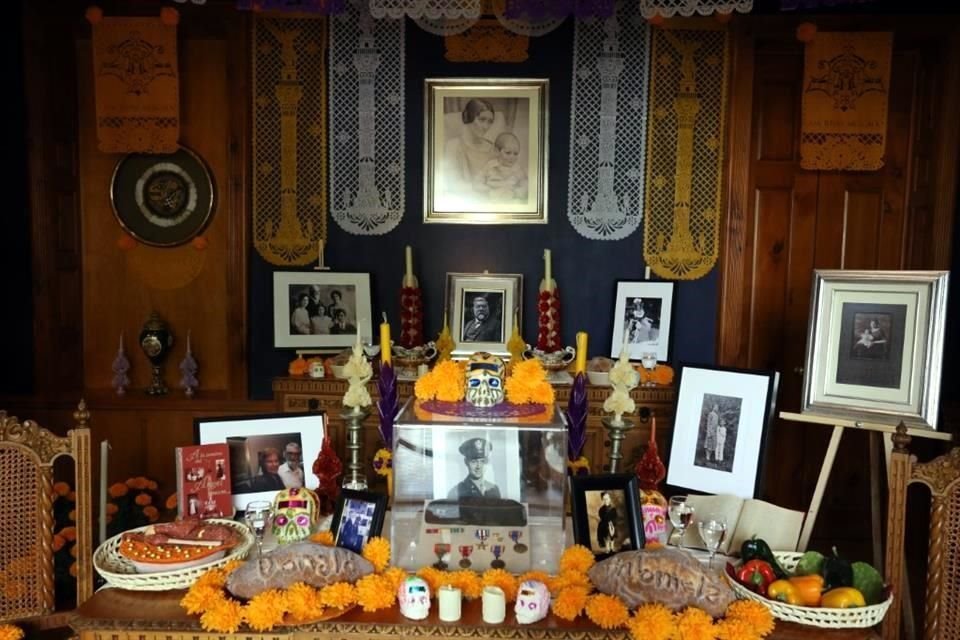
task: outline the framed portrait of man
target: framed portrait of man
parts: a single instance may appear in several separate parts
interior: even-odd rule
[[[547,222],[547,132],[549,83],[547,79],[512,79],[447,78],[425,80],[425,136],[424,147],[425,171],[424,222],[483,224],[526,223],[543,224]]]
[[[455,356],[467,356],[479,351],[485,351],[499,355],[508,355],[506,344],[513,330],[514,322],[520,322],[522,283],[522,274],[485,274],[447,273],[447,292],[449,324],[456,343]]]

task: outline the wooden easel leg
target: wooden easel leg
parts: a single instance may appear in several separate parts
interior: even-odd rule
[[[902,578],[900,587],[903,628],[902,639],[907,640],[916,640],[916,630],[908,574],[908,569],[904,550],[901,560],[902,568]],[[883,433],[882,438],[884,450],[885,472],[888,488],[890,484],[891,456],[893,448],[892,433]],[[874,566],[885,575],[886,568]],[[875,546],[876,544],[876,537],[880,533],[875,531]]]
[[[843,426],[834,426],[817,482],[810,506],[806,514],[798,546],[798,551],[805,552],[809,543],[828,479],[833,465],[843,431]]]

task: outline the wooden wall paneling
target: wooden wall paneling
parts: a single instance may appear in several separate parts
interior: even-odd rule
[[[926,236],[930,242],[929,258],[918,262],[928,264],[925,268],[940,269],[950,269],[951,265],[953,231],[956,218],[955,214],[958,174],[958,163],[957,150],[960,139],[960,119],[956,116],[960,110],[960,32],[960,28],[954,20],[950,26],[952,31],[949,37],[942,41],[932,63],[932,69],[940,70],[930,103],[939,106],[936,130],[937,142],[935,156],[937,161],[936,176],[932,199],[934,203],[931,230]]]

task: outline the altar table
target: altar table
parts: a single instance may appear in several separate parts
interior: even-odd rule
[[[425,638],[492,638],[502,640],[623,640],[630,637],[625,631],[603,631],[584,617],[568,622],[551,617],[532,625],[517,625],[511,611],[502,625],[488,625],[482,622],[480,601],[463,601],[463,619],[455,623],[439,622],[435,605],[429,617],[422,621],[412,621],[402,617],[397,607],[367,614],[358,607],[333,620],[275,630],[262,634],[243,629],[230,637],[242,640],[391,640]],[[80,607],[70,624],[82,640],[200,640],[226,637],[220,634],[202,632],[197,618],[188,616],[178,604],[185,591],[152,592],[105,589],[97,593]],[[769,638],[773,640],[878,640],[880,636],[872,630],[827,630],[779,622],[775,631]]]

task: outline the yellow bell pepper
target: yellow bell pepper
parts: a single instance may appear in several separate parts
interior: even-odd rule
[[[791,605],[800,605],[801,601],[796,586],[792,584],[788,579],[777,580],[770,584],[767,590],[767,597]]]
[[[850,608],[866,606],[864,597],[860,591],[852,587],[839,587],[831,590],[822,595],[822,606],[830,608]]]
[[[797,595],[802,605],[815,607],[820,606],[824,582],[824,578],[821,575],[815,574],[803,576],[797,576],[789,578],[789,582],[796,588]]]

